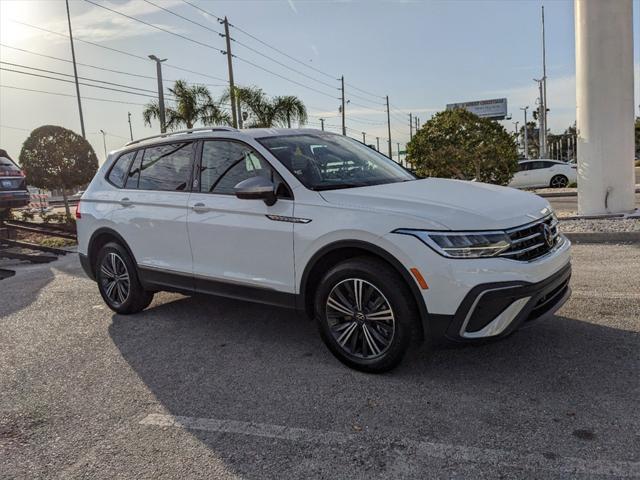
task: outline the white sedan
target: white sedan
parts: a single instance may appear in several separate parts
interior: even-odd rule
[[[546,159],[530,160],[520,161],[518,170],[509,184],[510,187],[523,188],[539,188],[543,187],[562,188],[577,181],[577,175],[576,164],[561,161]]]

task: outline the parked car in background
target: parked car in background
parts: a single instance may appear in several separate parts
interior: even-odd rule
[[[570,243],[558,230],[558,223],[548,202],[537,195],[500,186],[437,178],[419,179],[387,157],[348,137],[310,129],[251,129],[239,131],[225,126],[164,134],[128,144],[125,148],[111,153],[87,189],[77,207],[78,249],[83,269],[96,283],[105,303],[118,314],[132,314],[149,307],[155,292],[163,290],[206,293],[299,309],[317,322],[320,334],[330,351],[346,365],[369,372],[386,371],[398,364],[412,343],[442,340],[472,342],[507,336],[521,325],[557,310],[570,296]]]
[[[557,188],[562,188],[577,181],[577,164],[548,159],[536,159],[534,160],[519,161],[519,168],[509,184],[510,187],[521,188],[542,188],[546,187]]]
[[[25,176],[21,169],[16,165],[5,150],[0,149],[0,209],[19,208],[26,206],[30,203],[30,195],[27,189],[26,180]]]

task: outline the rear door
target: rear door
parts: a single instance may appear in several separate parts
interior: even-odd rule
[[[192,193],[189,201],[188,224],[189,236],[192,248],[194,277],[197,291],[218,293],[270,303],[279,304],[290,302],[294,291],[293,224],[289,219],[293,216],[294,204],[290,190],[282,183],[278,193],[278,201],[270,207],[261,200],[238,199],[234,193],[234,187],[241,181],[254,176],[265,175],[281,183],[280,178],[263,157],[245,143],[223,139],[201,141],[201,159],[196,170]]]
[[[114,206],[111,217],[118,231],[129,245],[140,267],[162,273],[179,273],[185,276],[185,282],[191,285],[192,262],[186,223],[194,154],[195,142],[177,142],[152,146],[139,150],[126,174],[114,172],[119,166],[120,162],[115,163],[108,179],[116,186],[118,175],[122,176],[122,188],[113,193]]]
[[[531,162],[524,162],[518,164],[518,171],[514,175],[509,185],[509,186],[514,187],[523,187],[527,186],[528,173],[528,169]]]

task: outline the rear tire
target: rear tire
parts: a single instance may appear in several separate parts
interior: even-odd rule
[[[107,306],[115,312],[122,314],[130,314],[139,312],[147,308],[153,299],[154,293],[144,290],[139,280],[134,262],[124,247],[117,242],[110,242],[103,246],[98,254],[95,269],[96,279],[100,293]]]
[[[315,316],[322,339],[334,356],[349,367],[365,372],[378,373],[391,370],[399,364],[409,348],[412,340],[418,338],[418,326],[419,317],[414,300],[403,278],[392,268],[382,261],[364,257],[360,257],[340,263],[327,272],[319,284],[315,293]]]
[[[569,181],[567,177],[563,175],[557,175],[553,176],[550,182],[550,187],[553,188],[564,188],[568,185]]]

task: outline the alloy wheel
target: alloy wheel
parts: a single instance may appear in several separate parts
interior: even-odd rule
[[[101,277],[101,281],[104,293],[111,303],[115,306],[120,306],[128,299],[130,292],[130,279],[128,270],[124,261],[117,253],[109,252],[103,259],[100,267]]]
[[[554,177],[553,177],[551,181],[551,186],[554,188],[563,188],[568,184],[568,180],[564,177],[559,175]]]
[[[337,283],[329,293],[326,303],[326,318],[330,331],[340,348],[350,355],[363,359],[373,359],[381,356],[389,349],[395,334],[395,315],[387,299],[377,287],[363,279],[350,278]]]

